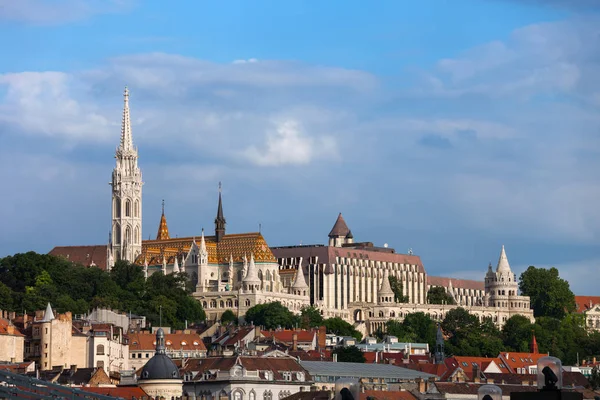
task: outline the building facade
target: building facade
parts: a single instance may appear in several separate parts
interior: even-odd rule
[[[412,254],[400,254],[390,247],[376,247],[370,242],[355,242],[353,234],[340,213],[330,233],[328,245],[312,245],[277,247],[273,248],[273,253],[277,258],[284,283],[291,281],[287,276],[298,275],[297,271],[301,271],[309,287],[310,304],[320,309],[325,317],[340,317],[352,322],[365,334],[372,334],[385,328],[385,323],[390,319],[403,319],[408,313],[423,312],[436,320],[442,320],[448,311],[459,306],[464,307],[481,319],[490,317],[499,327],[514,314],[523,315],[534,321],[529,298],[518,294],[518,281],[511,269],[503,246],[495,271],[489,264],[485,278],[482,282],[436,277],[428,277],[420,257]],[[427,293],[434,286],[442,286],[456,305],[428,304]],[[402,293],[409,301],[397,304],[390,282],[390,277],[402,283]]]

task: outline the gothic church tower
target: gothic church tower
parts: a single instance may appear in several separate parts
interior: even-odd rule
[[[116,261],[121,259],[133,262],[141,252],[142,246],[142,176],[138,164],[138,150],[133,145],[129,106],[129,92],[126,86],[124,93],[124,103],[120,143],[115,152],[116,165],[112,174],[112,222],[110,250],[108,268],[112,267]]]

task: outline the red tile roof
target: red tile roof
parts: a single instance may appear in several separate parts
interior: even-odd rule
[[[19,331],[19,330],[16,326],[12,325],[9,320],[0,318],[0,335],[25,336]]]
[[[448,287],[451,280],[453,288],[459,288],[477,290],[485,290],[485,285],[482,278],[482,281],[459,279],[445,277],[427,276],[427,284],[430,286],[437,286]]]
[[[365,400],[370,397],[378,400],[415,400],[417,399],[414,395],[407,391],[382,391],[370,390],[366,390],[360,393],[360,400]]]
[[[336,257],[342,257],[375,261],[390,262],[417,266],[417,272],[425,272],[422,261],[419,256],[396,253],[391,251],[379,251],[365,247],[341,247],[319,246],[305,245],[307,246],[273,247],[271,249],[276,258],[303,257],[304,260],[308,260],[312,257],[318,257],[317,264],[326,264],[329,266],[336,263]]]
[[[471,375],[476,364],[482,372],[493,362],[498,366],[501,371],[508,372],[507,367],[501,368],[499,364],[503,362],[499,358],[477,357],[454,356],[446,359],[452,362],[452,366],[457,366],[461,368],[467,374]]]
[[[575,296],[576,307],[576,311],[581,312],[582,312],[586,311],[590,309],[595,305],[599,305],[600,303],[600,296]]]
[[[508,352],[501,352],[499,357],[505,365],[509,368],[510,372],[514,373],[518,373],[518,368],[526,368],[530,366],[535,366],[540,358],[544,357],[549,355],[546,353],[541,354],[539,353],[530,353]]]
[[[211,357],[203,359],[190,359],[183,370],[187,372],[197,372],[200,377],[205,372],[218,370],[219,371],[228,371],[235,366],[237,359],[247,371],[272,371],[274,380],[283,380],[283,372],[291,371],[292,372],[303,372],[305,376],[305,381],[312,379],[309,374],[295,359],[289,358],[259,357],[241,356],[239,357]],[[297,380],[294,376],[292,380]]]
[[[76,264],[80,264],[87,267],[92,266],[92,263],[101,269],[106,270],[107,258],[107,245],[91,245],[89,246],[58,246],[53,248],[48,254],[55,256],[62,257]]]
[[[191,351],[195,350],[200,351],[206,351],[206,348],[201,337],[195,333],[191,333],[187,334],[183,333],[174,333],[170,334],[165,334],[165,342],[167,350],[180,351],[178,350]],[[129,335],[129,352],[142,351],[148,351],[155,350],[156,346],[156,335],[149,333],[134,333]]]
[[[296,333],[298,342],[308,343],[313,341],[317,333],[316,331],[296,330],[281,330],[279,331],[261,331],[261,334],[265,337],[269,338],[274,336],[278,340],[285,343],[292,343],[294,333]]]
[[[134,399],[149,398],[147,393],[139,387],[135,386],[120,386],[118,387],[84,387],[78,388],[81,390],[102,395],[114,397],[120,397],[126,399]]]

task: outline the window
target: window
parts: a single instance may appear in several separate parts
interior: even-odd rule
[[[97,361],[97,368],[104,368],[104,361]]]
[[[256,395],[253,389],[249,394],[249,400],[256,400]]]
[[[97,350],[96,354],[99,355],[104,355],[105,353],[104,345],[100,344],[97,346]]]
[[[130,200],[126,200],[125,205],[125,215],[126,217],[130,217],[131,215],[131,202]]]
[[[269,391],[265,391],[263,395],[263,400],[272,400],[272,393],[269,389]]]
[[[145,354],[146,358],[149,358],[149,353],[147,353]]]
[[[134,353],[132,353],[131,357],[134,358],[136,357],[136,354]]]

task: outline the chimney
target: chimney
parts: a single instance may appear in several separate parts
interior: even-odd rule
[[[480,373],[480,369],[478,364],[474,364],[476,365],[473,365],[473,382],[478,383],[480,383],[480,377],[481,379]]]
[[[421,393],[425,393],[426,391],[426,386],[425,382],[423,378],[417,378],[416,381],[418,385],[418,391]]]
[[[261,330],[259,326],[256,326],[254,327],[255,331],[255,338],[261,337],[262,336],[261,334]]]
[[[292,336],[292,349],[293,351],[297,351],[298,347],[297,348],[298,340],[298,336],[297,332],[294,332]]]
[[[593,365],[595,365],[597,361],[596,358],[597,357],[593,357],[592,361]]]

